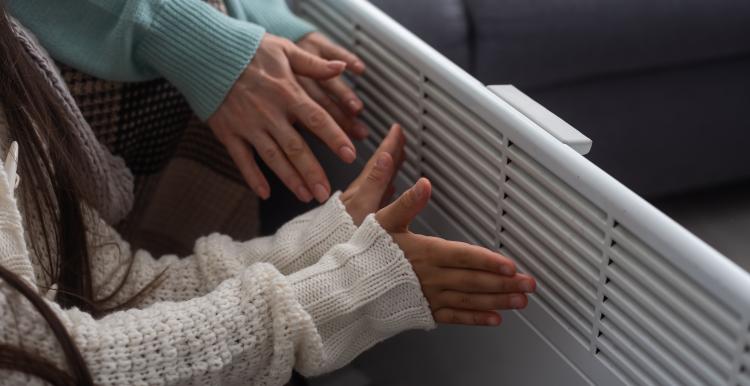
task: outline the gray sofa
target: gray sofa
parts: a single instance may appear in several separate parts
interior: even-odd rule
[[[559,0],[371,0],[377,5],[486,84],[514,84],[594,140],[594,146],[588,158],[640,194],[652,197],[750,179],[750,0],[629,0],[625,1]]]

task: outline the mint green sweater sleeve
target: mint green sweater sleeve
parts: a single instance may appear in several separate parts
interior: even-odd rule
[[[315,27],[308,22],[294,15],[288,7],[285,0],[231,0],[226,2],[229,7],[237,1],[241,7],[241,13],[238,9],[237,14],[244,13],[245,19],[265,27],[269,33],[287,38],[293,41],[297,41],[309,33],[315,31]]]
[[[265,32],[264,28],[252,23],[225,15],[200,0],[7,0],[10,13],[35,33],[42,44],[56,59],[83,71],[102,78],[121,81],[141,81],[163,76],[182,92],[197,115],[205,120],[216,110],[237,78],[251,60]]]

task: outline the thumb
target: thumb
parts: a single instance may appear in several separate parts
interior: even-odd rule
[[[304,50],[293,44],[291,49],[287,50],[287,57],[293,72],[297,75],[303,76],[319,80],[326,80],[340,75],[346,69],[346,63],[338,60],[330,61],[323,59]]]
[[[371,213],[378,209],[378,206],[382,199],[385,192],[389,186],[395,171],[393,158],[388,152],[380,152],[373,157],[375,162],[369,163],[366,167],[366,176],[359,190],[359,193],[364,202],[372,203]]]
[[[418,214],[422,211],[429,201],[431,193],[431,185],[428,179],[424,178],[420,178],[414,186],[405,192],[395,201],[386,207],[377,212],[376,219],[385,230],[391,233],[402,232],[406,231],[409,225]]]

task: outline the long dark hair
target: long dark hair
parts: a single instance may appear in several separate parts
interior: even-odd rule
[[[20,198],[24,211],[27,232],[31,232],[30,246],[40,261],[42,272],[48,283],[58,283],[56,301],[64,308],[77,307],[97,317],[116,309],[126,307],[156,285],[159,278],[123,304],[112,307],[104,306],[115,294],[97,300],[94,293],[89,247],[87,243],[85,214],[82,205],[82,176],[76,175],[76,166],[85,161],[83,150],[71,140],[74,130],[66,110],[45,76],[16,37],[13,28],[0,0],[0,106],[4,111],[11,140],[19,142],[19,169],[24,173],[20,189]],[[63,349],[69,368],[67,372],[55,368],[46,360],[29,355],[17,348],[0,345],[0,368],[33,374],[57,385],[93,385],[92,378],[79,351],[59,320],[38,293],[12,272],[0,266],[0,278],[25,297],[47,322]],[[124,284],[126,276],[118,288]]]

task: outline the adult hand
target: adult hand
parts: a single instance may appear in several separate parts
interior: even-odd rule
[[[285,39],[266,33],[252,61],[238,79],[217,111],[208,119],[208,123],[218,140],[224,144],[249,186],[263,199],[270,197],[270,186],[256,163],[253,155],[256,150],[260,157],[292,192],[302,201],[309,202],[314,198],[323,203],[329,196],[331,189],[327,176],[302,136],[294,129],[293,124],[299,122],[318,137],[345,162],[350,163],[356,159],[356,150],[350,139],[328,112],[308,96],[296,79],[297,75],[319,80],[331,79],[340,75],[348,64],[340,61],[328,61],[307,52]]]
[[[299,82],[311,97],[329,112],[339,125],[354,139],[363,139],[369,134],[366,126],[356,120],[356,116],[360,113],[364,105],[351,88],[340,76],[326,80],[316,80],[299,76]],[[365,63],[354,54],[342,47],[334,43],[321,33],[313,32],[300,39],[297,43],[299,47],[312,54],[328,60],[335,60],[345,62],[349,71],[356,75],[361,75],[366,69]]]
[[[431,193],[431,185],[427,179],[423,178],[391,204],[377,212],[376,218],[383,228],[390,233],[411,264],[420,281],[423,292],[429,303],[435,320],[440,323],[476,325],[499,325],[502,317],[494,311],[500,309],[518,309],[526,307],[528,303],[527,295],[536,289],[536,282],[529,276],[517,273],[515,265],[510,259],[480,247],[411,233],[408,228],[412,220],[428,203]]]
[[[383,207],[385,202],[392,196],[395,190],[392,182],[405,157],[404,147],[405,143],[405,138],[400,125],[394,124],[376,151],[365,166],[360,174],[340,196],[348,212],[356,225],[360,225],[367,215],[374,212]]]

